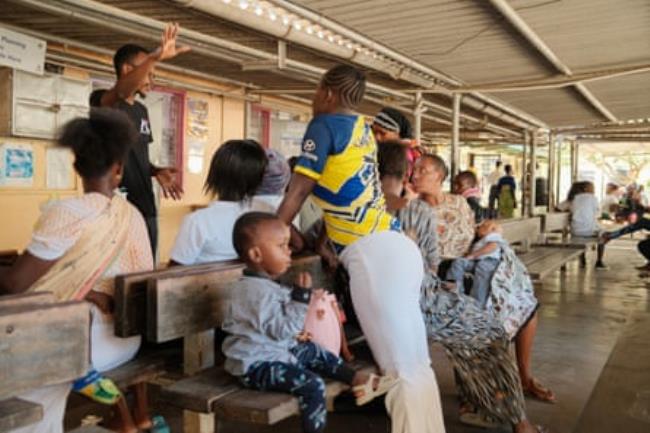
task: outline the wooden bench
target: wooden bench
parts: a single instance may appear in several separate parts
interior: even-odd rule
[[[566,212],[554,212],[541,215],[545,244],[554,246],[558,245],[583,250],[583,254],[579,256],[582,265],[586,265],[586,257],[588,252],[593,250],[597,247],[597,242],[596,238],[590,237],[589,238],[572,236],[570,228],[570,213]],[[554,239],[550,236],[555,235],[560,235],[559,239]]]
[[[537,217],[532,218],[510,219],[501,222],[504,237],[511,245],[515,245],[519,258],[526,267],[533,281],[538,283],[549,274],[559,269],[564,269],[568,262],[582,256],[585,252],[579,248],[574,248],[569,246],[540,243],[543,239],[541,228],[542,224],[541,218]]]
[[[122,276],[116,294],[116,302],[123,304],[115,327],[125,334],[142,331],[142,326],[149,342],[161,343],[183,338],[183,371],[187,377],[161,389],[160,398],[170,405],[184,409],[184,432],[215,432],[218,421],[227,420],[263,424],[272,424],[299,413],[297,399],[288,394],[254,391],[243,388],[236,379],[227,374],[219,364],[219,351],[215,352],[215,329],[220,327],[229,301],[233,283],[242,275],[243,264],[234,261],[223,263],[171,268],[147,273]],[[283,278],[290,283],[298,272],[309,271],[314,279],[314,287],[332,287],[332,282],[322,270],[319,257],[312,255],[295,258],[291,269]],[[333,408],[333,399],[348,387],[343,384],[331,381],[327,385],[328,407]],[[147,312],[145,320],[133,320],[133,309],[144,307]],[[366,363],[365,368],[375,369]]]
[[[5,432],[32,424],[41,420],[43,416],[43,408],[38,404],[15,397],[25,392],[45,386],[68,382],[86,374],[89,367],[90,331],[90,316],[88,304],[84,302],[53,303],[54,299],[49,293],[36,293],[34,294],[3,296],[0,300],[0,431]]]
[[[650,331],[650,318],[646,312],[639,312],[631,318],[620,335],[612,352],[602,372],[578,421],[575,433],[607,433],[611,432],[644,433],[650,431],[650,373],[648,369],[650,362],[650,346],[647,342]]]

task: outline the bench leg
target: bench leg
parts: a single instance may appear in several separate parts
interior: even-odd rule
[[[197,373],[206,368],[214,366],[215,360],[214,348],[215,340],[215,333],[213,329],[184,337],[183,347],[184,373],[190,375]],[[183,411],[183,433],[216,433],[217,426],[214,414],[207,414],[188,411]]]
[[[183,411],[183,433],[217,433],[217,425],[214,414],[207,414],[188,411]]]
[[[586,255],[586,253],[584,253],[580,255],[580,267],[582,268],[586,268],[587,264]]]

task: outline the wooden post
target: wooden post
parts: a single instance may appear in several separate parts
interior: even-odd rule
[[[190,375],[195,374],[206,368],[214,366],[215,362],[214,350],[215,340],[215,335],[214,330],[208,330],[184,338],[183,345],[183,367],[185,375]],[[185,410],[183,413],[183,433],[217,433],[217,425],[214,414],[204,414]]]
[[[452,123],[451,157],[451,171],[450,175],[452,179],[459,171],[460,155],[459,141],[460,125],[460,120],[461,94],[457,93],[453,93],[453,100]]]

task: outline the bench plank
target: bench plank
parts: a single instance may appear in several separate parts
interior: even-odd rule
[[[242,275],[243,264],[236,262],[229,263],[202,269],[193,268],[190,272],[165,274],[149,281],[147,305],[148,309],[147,336],[149,340],[157,343],[164,342],[220,327],[229,301],[233,283]],[[297,273],[309,270],[314,278],[314,287],[331,287],[331,282],[321,269],[320,257],[311,255],[294,259],[292,267],[285,277],[286,281],[292,281]]]
[[[570,222],[569,212],[553,212],[541,215],[542,223],[542,228],[544,233],[563,232],[569,228]]]
[[[245,389],[241,389],[228,395],[227,397],[216,400],[213,404],[213,411],[218,419],[253,423],[267,425],[272,425],[289,417],[300,414],[297,397],[284,393],[266,392]]]
[[[0,401],[0,432],[7,432],[15,429],[33,424],[40,421],[43,417],[43,409],[41,405],[18,398],[10,398],[5,400]]]
[[[30,293],[25,293],[10,295],[6,295],[0,296],[0,311],[9,308],[21,306],[36,306],[44,304],[50,304],[55,302],[55,299],[52,293],[48,292],[32,292]]]
[[[89,366],[89,343],[90,318],[89,305],[84,302],[67,302],[36,307],[30,306],[19,306],[0,310],[0,398],[9,397],[30,389],[72,380],[86,374]]]
[[[147,293],[148,281],[153,278],[167,278],[176,276],[189,275],[205,272],[219,267],[232,265],[237,261],[203,264],[192,266],[181,266],[142,272],[120,275],[115,277],[115,293],[114,297],[115,303],[115,334],[122,338],[145,334],[147,327],[146,315],[142,313],[147,311]]]
[[[113,380],[119,388],[123,390],[131,386],[139,383],[151,381],[165,373],[171,360],[175,354],[171,351],[160,351],[137,356],[132,360],[116,368],[102,373],[107,377]]]
[[[534,218],[511,219],[500,222],[503,229],[503,236],[510,244],[521,243],[525,244],[525,243],[536,240],[540,233],[541,225],[541,221],[539,217],[532,217]]]
[[[167,341],[208,330],[220,326],[223,319],[230,298],[231,284],[241,276],[243,268],[238,264],[228,268],[222,268],[194,275],[168,277],[150,280],[148,291],[148,314],[147,335],[150,340],[158,343]]]
[[[160,398],[177,407],[195,412],[204,413],[211,413],[214,402],[219,399],[241,389],[241,385],[233,377],[228,374],[220,367],[214,367],[205,370],[200,373],[185,379],[180,380],[168,386],[162,388],[160,392]]]
[[[533,280],[541,280],[547,275],[564,266],[567,262],[577,258],[585,252],[579,249],[567,248],[547,248],[553,253],[527,266],[528,272]]]

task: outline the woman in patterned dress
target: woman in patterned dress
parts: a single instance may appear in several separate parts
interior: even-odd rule
[[[556,399],[554,393],[542,385],[533,377],[531,369],[531,356],[538,318],[537,312],[538,304],[532,284],[525,268],[517,258],[510,248],[506,248],[506,253],[493,278],[491,289],[491,301],[487,303],[486,308],[504,327],[508,336],[515,341],[518,369],[524,393],[530,397],[552,404]],[[416,164],[412,180],[415,191],[420,194],[420,204],[412,206],[421,213],[428,208],[435,216],[437,222],[436,231],[438,256],[444,259],[452,259],[464,256],[470,249],[474,235],[474,214],[463,197],[449,194],[442,191],[442,184],[448,173],[444,161],[436,155],[423,155]],[[436,267],[440,262],[440,258],[432,264]]]
[[[493,316],[481,308],[473,298],[446,289],[436,274],[437,266],[440,261],[437,217],[428,204],[421,200],[416,199],[407,203],[392,199],[401,195],[401,186],[406,170],[406,159],[395,143],[386,142],[379,145],[379,171],[387,202],[404,205],[396,212],[405,234],[412,238],[420,248],[425,266],[425,275],[421,287],[420,304],[429,338],[443,345],[455,370],[462,402],[460,418],[462,422],[474,425],[490,426],[482,418],[487,417],[495,421],[512,424],[515,432],[536,431],[533,427],[526,418],[523,395],[514,359],[509,349],[509,340],[502,326]],[[537,431],[544,430],[537,426]]]

